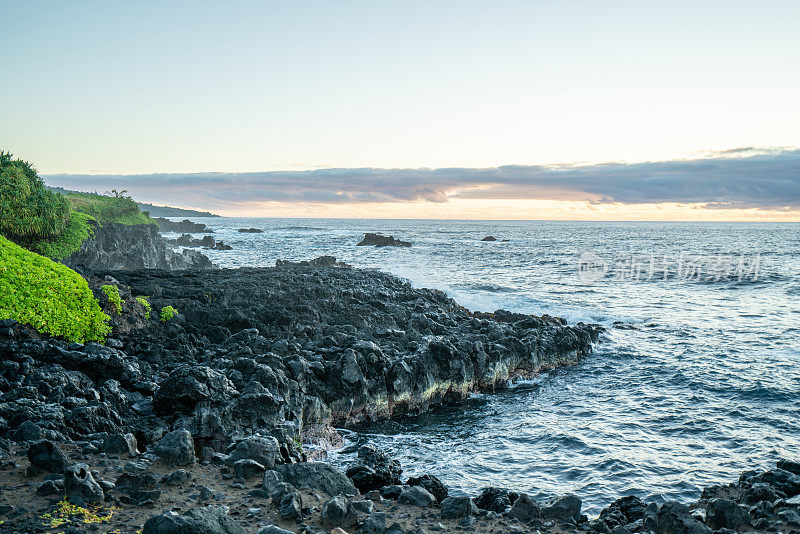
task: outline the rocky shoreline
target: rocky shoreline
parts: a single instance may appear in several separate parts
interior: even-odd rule
[[[470,530],[481,532],[563,531],[628,532],[710,532],[719,528],[784,531],[800,528],[794,497],[800,493],[800,464],[784,461],[773,472],[744,474],[737,484],[706,489],[698,503],[689,508],[680,504],[646,505],[634,497],[619,499],[592,521],[581,513],[579,497],[566,495],[545,503],[501,488],[476,489],[474,496],[454,495],[432,474],[406,480],[398,463],[375,449],[363,448],[345,474],[318,460],[327,448],[342,443],[335,428],[461,401],[473,392],[505,387],[509,380],[572,363],[589,354],[603,329],[548,316],[537,317],[507,312],[471,313],[439,291],[417,289],[389,274],[351,268],[328,257],[302,263],[278,262],[277,267],[253,269],[95,271],[87,278],[104,306],[100,284],[114,283],[121,289],[122,313],[112,314],[113,332],[106,345],[69,343],[45,337],[10,320],[0,326],[0,532],[85,532],[204,533],[361,531],[365,533]],[[164,321],[135,299],[146,295],[154,310],[174,306],[176,315]],[[55,527],[51,518],[68,516]],[[76,510],[92,510],[92,519]]]

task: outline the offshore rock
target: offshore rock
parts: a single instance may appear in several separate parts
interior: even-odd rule
[[[410,247],[413,245],[409,242],[397,239],[392,236],[385,236],[381,234],[373,233],[365,233],[364,237],[361,242],[358,243],[357,246],[368,246],[383,247],[387,246],[402,247]]]
[[[192,222],[187,219],[185,219],[179,222],[175,222],[163,217],[154,217],[153,219],[157,224],[160,232],[193,233],[213,233],[213,230],[209,229],[205,224]]]

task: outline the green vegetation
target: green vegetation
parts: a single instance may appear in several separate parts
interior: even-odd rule
[[[170,306],[165,306],[167,307],[162,308],[160,314],[160,320],[165,322],[171,320],[174,316],[177,311],[174,307]]]
[[[72,192],[61,194],[54,188],[47,188],[30,163],[12,157],[10,153],[0,151],[0,235],[28,249],[56,260],[64,259],[80,249],[81,243],[92,235],[95,225],[110,222],[132,225],[156,223],[149,216],[141,212],[137,204],[123,191],[112,190],[107,196]]]
[[[94,506],[90,508],[86,508],[69,503],[65,498],[56,504],[52,512],[45,513],[41,517],[44,527],[50,529],[58,528],[68,523],[78,523],[84,525],[93,525],[108,522],[114,514],[120,508],[114,507],[104,509],[100,507]]]
[[[153,220],[139,210],[138,204],[129,197],[124,195],[125,191],[120,192],[112,191],[113,195],[108,196],[80,193],[69,193],[64,195],[73,210],[89,215],[101,223],[111,222],[129,225],[148,224],[156,224]]]
[[[82,242],[93,235],[93,230],[96,223],[93,218],[89,215],[73,211],[70,213],[70,217],[63,233],[57,238],[43,240],[32,244],[26,247],[35,252],[53,259],[58,260],[64,259],[80,249]]]
[[[140,296],[141,297],[136,297],[137,302],[145,308],[146,312],[146,317],[148,320],[151,316],[151,312],[152,308],[150,303],[149,302],[146,297]]]
[[[63,265],[24,249],[4,237],[0,237],[0,319],[14,319],[21,323],[27,324],[41,332],[76,342],[103,341],[111,329],[108,325],[109,317],[102,312],[85,279],[72,270]]]
[[[69,219],[69,205],[64,197],[48,190],[34,168],[29,163],[19,159],[14,159],[10,153],[0,151],[0,234],[20,244],[27,244],[59,237],[64,231]]]
[[[117,287],[113,285],[104,285],[100,288],[107,297],[109,301],[114,307],[118,315],[122,313],[122,299],[120,295]]]

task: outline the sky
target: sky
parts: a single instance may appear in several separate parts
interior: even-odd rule
[[[94,191],[126,188],[138,200],[214,211],[226,215],[272,216],[660,220],[800,220],[800,1],[621,2],[453,1],[276,2],[84,1],[60,2],[0,0],[4,21],[0,42],[6,64],[0,77],[0,147],[32,162],[51,185]]]

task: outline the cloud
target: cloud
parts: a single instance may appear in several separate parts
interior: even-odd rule
[[[513,165],[489,168],[391,169],[365,168],[235,173],[181,173],[134,175],[47,175],[47,184],[83,190],[127,189],[136,199],[200,207],[230,206],[255,202],[319,203],[326,204],[351,203],[427,202],[442,203],[452,198],[581,200],[596,203],[650,204],[667,202],[700,204],[710,208],[740,209],[747,208],[786,210],[800,208],[800,149],[766,149],[747,147],[718,152],[696,159],[635,163],[609,163],[590,165],[527,166]]]

